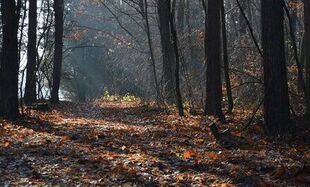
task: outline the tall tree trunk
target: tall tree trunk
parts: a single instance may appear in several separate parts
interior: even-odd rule
[[[158,12],[159,16],[160,32],[162,49],[163,61],[163,82],[165,95],[164,95],[167,99],[168,103],[170,104],[174,103],[175,99],[175,90],[174,92],[175,85],[173,73],[175,68],[174,65],[175,64],[173,46],[172,46],[170,29],[169,18],[169,7],[167,6],[167,2],[165,1],[160,0],[159,2],[158,0]]]
[[[25,103],[28,104],[34,103],[36,100],[36,62],[37,50],[36,46],[37,38],[36,31],[37,33],[37,1],[31,0],[29,2],[29,14],[28,18],[29,22],[28,33],[28,37],[27,58],[27,63],[26,82],[24,100]]]
[[[305,50],[306,68],[306,97],[307,115],[307,122],[310,126],[310,2],[309,0],[305,0],[304,3],[304,14],[305,32]]]
[[[11,118],[15,118],[19,116],[18,101],[18,74],[19,70],[18,59],[18,39],[17,34],[19,18],[17,14],[17,9],[15,1],[11,0],[1,0],[2,25],[2,35],[3,33],[2,48],[1,60],[0,69],[0,116]]]
[[[263,53],[264,75],[264,89],[265,93],[264,110],[264,116],[266,125],[266,129],[269,134],[274,135],[285,134],[289,132],[291,125],[290,119],[289,104],[289,100],[287,78],[287,72],[285,58],[284,35],[284,16],[283,7],[281,1],[277,0],[262,0],[262,37]]]
[[[224,71],[226,87],[226,90],[228,102],[228,112],[231,113],[232,113],[234,105],[232,94],[232,90],[231,85],[229,71],[229,62],[227,46],[227,42],[226,25],[226,18],[225,13],[224,0],[221,0],[221,14],[222,32],[222,45],[224,66]]]
[[[206,115],[214,115],[220,118],[224,118],[222,111],[221,105],[222,101],[222,96],[221,73],[221,20],[220,16],[221,8],[221,2],[218,0],[208,0],[208,30],[207,45],[208,43],[207,52],[208,57],[207,62],[207,94],[205,112]]]
[[[167,4],[169,12],[169,17],[170,27],[172,38],[175,56],[175,64],[176,62],[175,69],[175,75],[174,73],[175,83],[176,100],[176,104],[178,109],[179,116],[184,116],[184,111],[183,106],[181,93],[180,88],[180,80],[179,71],[180,59],[178,46],[178,42],[177,31],[175,27],[174,18],[172,11],[171,13],[170,1],[171,0],[167,1]]]
[[[59,102],[59,92],[61,77],[62,60],[63,56],[63,37],[64,17],[64,0],[54,0],[55,20],[55,48],[54,57],[53,78],[53,83],[51,97],[51,102],[55,104]]]

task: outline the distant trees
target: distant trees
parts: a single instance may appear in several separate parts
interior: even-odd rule
[[[63,41],[64,21],[64,0],[54,0],[55,21],[55,47],[54,56],[53,77],[53,83],[51,95],[51,102],[54,103],[58,103],[59,101],[59,93],[61,78],[62,59],[63,57]]]
[[[222,104],[228,104],[227,112],[231,113],[234,106],[239,107],[251,102],[256,102],[264,97],[264,115],[267,131],[274,135],[289,133],[292,126],[290,122],[290,112],[296,110],[303,98],[297,92],[299,86],[290,83],[302,78],[303,67],[306,71],[306,106],[308,119],[310,119],[310,55],[309,1],[304,1],[304,15],[298,13],[302,10],[302,1],[263,0],[245,1],[210,0],[206,1],[164,0],[150,1],[144,0],[104,1],[72,1],[66,4],[68,12],[66,25],[73,27],[64,29],[64,21],[65,5],[64,0],[44,1],[25,1],[1,1],[2,46],[0,68],[0,116],[14,117],[18,116],[18,83],[21,98],[24,92],[24,103],[33,104],[38,99],[45,98],[50,99],[52,103],[58,103],[61,81],[64,80],[62,93],[80,101],[87,101],[99,98],[104,90],[121,95],[129,93],[149,99],[156,97],[158,105],[165,104],[177,106],[180,116],[184,116],[183,105],[190,108],[190,112],[194,113],[204,107],[204,115],[212,115],[224,119]],[[300,50],[300,56],[305,58],[305,68],[299,62],[297,74],[294,61],[298,61],[298,45],[301,46],[301,37],[304,37],[305,50]],[[224,81],[226,86],[227,99],[223,97]],[[64,75],[62,80],[62,67],[63,59],[65,63]],[[286,21],[291,25],[286,31],[284,25]],[[114,19],[108,21],[102,19],[110,16]],[[288,15],[288,19],[284,20],[284,11]],[[262,42],[259,38],[258,34],[262,34]],[[67,34],[64,42],[64,30]],[[254,7],[261,6],[261,11]],[[27,53],[27,60],[22,57]],[[67,48],[62,49],[65,42]],[[283,6],[285,1],[289,6]],[[259,63],[262,57],[264,63]],[[19,74],[22,79],[18,82]],[[305,27],[301,23],[303,18]],[[257,93],[262,93],[260,98]],[[29,32],[25,36],[24,31]],[[257,106],[257,112],[261,106]]]
[[[28,37],[27,58],[27,65],[26,82],[25,89],[24,102],[27,104],[31,104],[35,102],[36,100],[36,83],[37,85],[36,77],[37,69],[36,71],[37,61],[36,59],[37,55],[37,5],[37,1],[33,0],[30,0],[29,2],[28,29]]]
[[[151,61],[151,66],[154,82],[155,87],[156,91],[156,99],[158,104],[162,103],[163,101],[162,94],[158,80],[158,76],[156,70],[156,64],[153,46],[153,42],[152,40],[150,26],[149,13],[148,0],[140,0],[140,7],[143,19],[144,19],[145,23],[145,27],[147,38],[149,50]]]
[[[19,17],[15,0],[2,0],[1,2],[2,38],[2,47],[0,67],[0,116],[5,117],[11,118],[15,118],[19,116],[18,101],[18,75],[19,71],[18,56],[18,39],[17,35],[18,33]]]
[[[263,53],[264,75],[264,90],[265,94],[264,99],[264,116],[267,130],[270,134],[275,135],[280,134],[284,134],[288,133],[291,127],[290,115],[289,106],[289,100],[287,78],[287,73],[285,56],[284,37],[284,28],[283,23],[284,19],[283,4],[278,0],[262,0],[261,9],[262,7],[262,39]]]

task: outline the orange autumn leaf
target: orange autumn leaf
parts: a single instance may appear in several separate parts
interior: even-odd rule
[[[232,184],[226,183],[221,183],[223,184],[212,185],[212,187],[235,187],[237,186]]]
[[[180,175],[177,175],[176,177],[176,181],[181,182],[185,181],[184,180],[184,176]]]
[[[196,153],[194,151],[190,150],[186,151],[183,153],[183,158],[186,159],[191,159],[196,157]]]
[[[219,155],[217,153],[213,152],[206,152],[205,155],[208,159],[213,160],[218,160],[219,159]]]
[[[11,147],[9,146],[11,145],[10,142],[5,142],[4,145],[5,148]]]
[[[241,137],[242,136],[242,132],[240,130],[239,132],[235,132],[234,135],[238,137]]]

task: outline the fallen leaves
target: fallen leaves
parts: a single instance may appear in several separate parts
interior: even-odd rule
[[[90,186],[94,185],[105,186],[217,186],[225,187],[242,186],[268,186],[272,185],[285,186],[304,185],[310,183],[310,172],[304,163],[310,160],[309,145],[289,146],[278,141],[272,141],[259,133],[259,127],[255,126],[247,132],[241,131],[241,120],[246,117],[247,112],[241,113],[233,119],[234,123],[223,128],[230,128],[233,136],[244,139],[251,145],[247,148],[227,149],[216,143],[210,135],[206,124],[215,118],[207,119],[197,116],[192,116],[181,118],[175,115],[167,115],[156,109],[132,103],[128,104],[120,103],[96,103],[95,105],[86,104],[63,103],[49,112],[43,113],[34,111],[23,120],[16,122],[0,121],[0,186],[7,184],[15,186],[35,185],[40,186],[52,184],[62,186]]]

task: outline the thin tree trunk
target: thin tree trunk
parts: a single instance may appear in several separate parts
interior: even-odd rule
[[[19,0],[21,10],[23,10],[23,16],[21,19],[20,27],[20,31],[18,43],[18,62],[20,65],[21,59],[21,53],[23,41],[24,32],[25,22],[27,14],[27,7],[26,9],[27,0],[25,0],[23,3],[22,0]],[[21,80],[19,84],[19,95],[20,99],[19,103],[21,110],[21,115],[24,115],[23,97],[23,89],[24,81],[25,69],[24,69],[20,72],[21,76]]]
[[[25,104],[31,104],[35,102],[36,100],[36,62],[37,50],[36,46],[37,38],[36,31],[37,33],[37,1],[31,0],[29,2],[29,9],[28,24],[29,22],[28,31],[28,37],[27,58],[27,63],[26,82],[24,100]]]
[[[148,41],[149,49],[151,60],[151,66],[155,84],[156,94],[156,99],[159,106],[163,102],[162,100],[162,96],[160,88],[158,81],[158,79],[156,69],[156,63],[154,54],[153,49],[153,44],[151,36],[150,26],[149,23],[148,8],[148,4],[147,0],[144,0],[144,12],[146,28],[147,37]]]
[[[221,0],[221,13],[222,31],[222,44],[223,44],[222,48],[223,52],[224,70],[225,79],[227,96],[228,102],[228,112],[231,113],[232,113],[234,105],[232,94],[231,84],[229,72],[229,63],[227,47],[227,43],[226,26],[226,18],[225,13],[224,0]]]
[[[182,98],[180,88],[180,80],[179,71],[180,59],[178,45],[178,41],[177,32],[175,26],[173,13],[171,12],[170,1],[168,1],[167,5],[169,8],[168,7],[169,12],[169,16],[170,28],[172,36],[173,44],[174,44],[175,60],[176,65],[175,68],[175,85],[176,99],[179,116],[184,116],[184,112]]]
[[[62,62],[63,52],[63,37],[64,17],[64,1],[62,0],[54,0],[55,20],[55,48],[54,57],[53,78],[53,83],[51,97],[51,102],[55,104],[59,103],[59,93],[61,77]]]
[[[306,97],[307,115],[307,122],[310,126],[310,2],[309,0],[305,0],[304,3],[304,14],[305,32],[305,51],[306,69]]]

